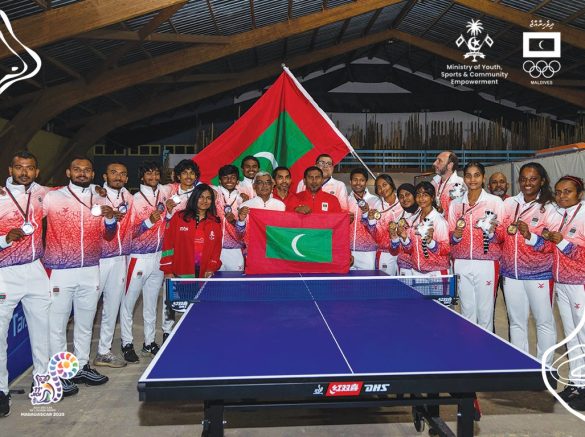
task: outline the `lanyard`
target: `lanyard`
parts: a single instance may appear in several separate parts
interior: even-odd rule
[[[78,198],[76,194],[72,191],[70,187],[68,186],[67,188],[74,198],[81,204],[90,210],[91,210],[91,206],[88,206]],[[90,190],[90,205],[93,205],[93,194]]]
[[[562,222],[557,232],[561,232],[563,228],[565,225],[566,224],[567,226],[568,227],[575,217],[583,204],[581,202],[573,214],[570,220],[566,223],[565,223],[567,218],[567,212],[564,214]]]
[[[519,203],[517,204],[514,216],[514,219],[512,223],[516,223],[517,221],[518,220],[527,213],[533,208],[536,201],[535,199],[534,201],[530,202],[529,207],[525,209],[518,215],[520,205]]]
[[[466,214],[465,207],[465,203],[463,203],[462,206],[461,218],[463,218]],[[477,202],[474,206],[470,207],[467,211],[467,215],[468,214],[474,209],[478,206],[479,206],[479,202]]]
[[[6,188],[5,188],[11,199],[15,204],[23,217],[25,222],[28,222],[28,217],[30,204],[31,196],[31,192],[28,193],[28,197],[27,202],[26,211],[22,209],[22,208],[13,195],[7,186]]]
[[[399,220],[405,220],[406,222],[409,226],[413,226],[418,217],[422,212],[419,208],[417,211],[418,212],[416,216],[414,216],[413,220],[409,223],[407,218],[404,217],[406,213],[404,210]]]
[[[227,205],[231,208],[234,204],[236,201],[238,197],[238,195],[235,196],[233,201],[228,205],[228,201],[226,199],[224,194],[222,192],[222,197],[224,202],[224,206]],[[234,190],[234,191],[238,192],[235,190]]]
[[[141,190],[139,191],[142,196],[149,205],[153,207],[156,205],[158,205],[158,201],[160,192],[160,189],[157,193],[155,201],[155,205],[154,205],[151,203],[150,202]]]
[[[122,200],[122,204],[126,204],[124,196],[124,193],[123,192],[119,193],[121,194]],[[111,203],[112,206],[116,206],[113,204],[115,203],[111,201],[108,195],[106,195],[107,200]]]
[[[390,207],[384,210],[380,211],[380,213],[384,213],[393,209],[399,202],[400,201],[396,201],[393,205],[389,206]],[[384,199],[382,199],[382,206],[384,202]]]

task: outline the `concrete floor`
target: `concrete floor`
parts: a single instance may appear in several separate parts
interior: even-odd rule
[[[19,436],[73,436],[78,437],[139,435],[143,437],[192,436],[201,434],[202,404],[197,402],[151,403],[139,403],[136,382],[151,359],[141,358],[140,363],[120,369],[98,368],[111,378],[108,383],[99,387],[81,386],[79,394],[47,407],[33,407],[25,394],[13,394],[12,415],[0,419],[0,437]],[[421,434],[413,428],[409,407],[393,408],[338,410],[281,410],[226,413],[226,436],[250,437],[277,436],[414,436],[428,435],[426,430]],[[483,416],[476,425],[475,434],[484,437],[520,436],[565,437],[585,436],[585,423],[568,413],[548,392],[479,393]],[[507,319],[504,303],[500,292],[496,310],[496,333],[507,339]],[[28,372],[12,384],[11,389],[23,389],[28,393],[32,376]],[[442,416],[454,429],[455,407],[442,407]],[[136,312],[137,325],[134,330],[137,344],[142,338],[140,300]],[[119,330],[117,330],[113,348],[119,353]],[[531,328],[531,337],[534,344],[534,330]],[[560,323],[557,332],[562,333]],[[94,339],[94,354],[97,343]],[[96,332],[100,326],[96,322]]]

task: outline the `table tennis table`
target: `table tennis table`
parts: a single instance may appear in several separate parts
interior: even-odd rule
[[[541,363],[493,334],[469,322],[452,309],[421,293],[416,287],[377,272],[351,271],[347,277],[332,275],[318,279],[311,275],[263,278],[265,282],[236,273],[216,273],[217,282],[200,283],[196,302],[190,306],[138,382],[139,399],[143,401],[200,400],[204,402],[203,435],[222,436],[224,431],[224,409],[292,407],[351,407],[412,406],[414,426],[420,431],[428,422],[431,433],[446,436],[473,436],[475,392],[484,392],[546,389],[541,376],[545,373],[554,387],[551,368],[542,373]],[[440,419],[440,405],[458,405],[456,434]]]

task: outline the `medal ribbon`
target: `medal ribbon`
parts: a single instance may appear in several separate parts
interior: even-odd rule
[[[112,206],[116,208],[123,204],[126,204],[123,192],[120,192],[122,199],[122,203],[116,206],[111,200],[107,194],[106,195],[107,200],[111,203]],[[148,203],[148,200],[147,201]]]
[[[393,209],[399,202],[400,201],[396,201],[395,203],[388,208],[384,210],[380,211],[380,213],[384,213]],[[384,199],[382,199],[382,204],[384,203]]]
[[[567,218],[567,212],[564,214],[562,222],[557,232],[561,232],[563,228],[565,225],[566,224],[567,226],[568,227],[575,217],[579,211],[583,203],[580,203],[576,210],[573,214],[570,220],[566,223],[565,223]]]
[[[67,187],[69,191],[76,200],[81,204],[90,210],[91,210],[91,206],[88,206],[78,198],[76,194],[73,192],[69,186],[67,186]],[[93,205],[93,194],[90,190],[90,205]]]
[[[160,190],[158,191],[156,196],[155,203],[155,205],[153,205],[147,198],[141,190],[139,191],[142,196],[145,200],[151,207],[155,207],[156,204],[157,206],[158,205],[158,201],[160,192]]]
[[[28,198],[27,202],[26,211],[22,209],[22,208],[8,188],[9,187],[5,187],[5,188],[11,199],[17,207],[22,216],[23,216],[25,223],[28,223],[28,217],[30,205],[31,196],[31,192],[28,193]]]

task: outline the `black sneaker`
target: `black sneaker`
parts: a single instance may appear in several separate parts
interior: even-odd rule
[[[162,344],[164,344],[167,339],[168,338],[170,334],[168,333],[163,333]]]
[[[585,411],[585,387],[582,387],[577,389],[577,394],[568,402],[569,406],[575,410],[580,411]]]
[[[141,351],[143,357],[144,356],[154,356],[158,353],[159,349],[159,345],[154,342],[153,342],[149,345],[147,345],[143,343],[143,347]]]
[[[579,394],[579,390],[578,387],[574,386],[572,382],[569,381],[568,385],[566,386],[564,390],[558,393],[559,397],[566,402],[568,402],[575,398]]]
[[[4,392],[0,391],[0,417],[7,416],[10,414],[11,398],[10,394],[5,394]]]
[[[67,397],[72,396],[78,393],[79,392],[79,388],[78,387],[73,381],[69,380],[61,379],[61,381],[63,392],[63,397]]]
[[[74,384],[79,384],[83,383],[89,386],[95,386],[105,384],[110,379],[106,376],[102,375],[96,370],[91,368],[89,364],[85,364],[71,380]]]
[[[135,352],[134,348],[132,343],[130,343],[122,347],[122,352],[125,360],[130,363],[137,363],[139,362],[139,358]]]

